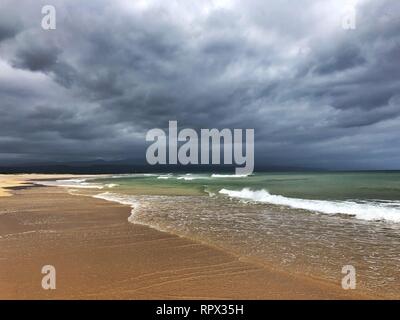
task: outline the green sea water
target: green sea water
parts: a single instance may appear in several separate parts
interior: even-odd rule
[[[105,184],[109,183],[118,184],[118,188],[131,192],[145,194],[167,194],[184,195],[191,194],[195,195],[202,194],[206,190],[216,193],[222,189],[240,190],[246,188],[257,190],[265,189],[272,194],[295,198],[327,200],[338,200],[355,199],[366,200],[370,199],[393,200],[400,200],[400,172],[394,171],[392,172],[350,172],[292,173],[256,173],[250,176],[237,178],[229,175],[221,174],[216,176],[211,173],[197,174],[184,174],[136,175],[117,176],[111,179],[101,179],[97,181]]]
[[[352,265],[356,268],[358,288],[383,297],[400,298],[400,172],[277,172],[273,173],[258,173],[245,177],[230,176],[225,174],[202,173],[138,174],[106,176],[101,178],[60,181],[55,183],[66,186],[73,192],[80,194],[84,193],[98,198],[130,205],[132,210],[128,221],[147,225],[154,228],[217,246],[243,257],[298,273],[326,279],[340,285],[343,265]]]

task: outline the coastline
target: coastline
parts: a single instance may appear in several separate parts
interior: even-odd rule
[[[35,187],[9,191],[14,196],[0,198],[0,299],[7,299],[348,299],[370,298],[356,291],[345,291],[338,285],[322,280],[290,274],[284,271],[272,269],[239,258],[224,250],[145,226],[127,222],[132,210],[129,206],[94,198],[69,194],[63,187]],[[41,267],[48,264],[55,265],[57,272],[57,289],[48,291],[41,289]],[[43,179],[42,175],[14,176],[15,188],[24,185],[31,179]]]
[[[35,180],[58,179],[66,179],[76,177],[76,175],[68,174],[0,174],[0,197],[7,197],[12,196],[12,190],[15,189],[27,187],[33,185],[31,181]]]

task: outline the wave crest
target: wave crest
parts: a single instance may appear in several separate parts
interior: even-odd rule
[[[368,220],[384,220],[394,222],[400,222],[400,201],[392,201],[388,202],[380,201],[362,201],[364,202],[348,201],[310,200],[309,199],[291,198],[279,195],[270,194],[266,189],[253,191],[248,188],[245,188],[239,191],[223,189],[218,192],[221,194],[227,195],[230,197],[244,199],[259,202],[285,206],[296,209],[300,209],[327,214],[344,214],[354,216],[359,219]]]
[[[245,178],[249,176],[250,175],[242,174],[212,174],[211,177],[214,178]]]

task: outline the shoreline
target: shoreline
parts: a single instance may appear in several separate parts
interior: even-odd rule
[[[1,198],[0,207],[0,257],[0,299],[7,299],[349,299],[360,299],[371,298],[359,292],[348,292],[327,281],[304,276],[290,274],[282,270],[269,268],[234,255],[220,248],[128,221],[131,211],[130,206],[95,198],[69,194],[64,188],[34,186],[30,188],[10,191],[14,196]],[[44,291],[41,287],[41,265],[52,264],[57,268],[57,290]]]
[[[34,180],[59,179],[66,179],[71,178],[78,177],[78,175],[70,174],[0,174],[0,197],[8,197],[13,195],[11,190],[21,187],[29,187],[34,186],[33,182]],[[87,175],[82,175],[81,177],[90,177]]]

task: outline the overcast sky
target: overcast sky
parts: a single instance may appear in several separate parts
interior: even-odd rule
[[[113,160],[144,157],[146,148],[145,135],[148,129],[167,126],[169,120],[177,120],[180,128],[255,128],[256,165],[275,165],[346,169],[400,169],[400,2],[396,0],[301,0],[190,1],[100,0],[78,1],[0,0],[0,163],[40,161]],[[57,12],[56,30],[42,30],[42,5],[53,4]],[[356,30],[343,28],[342,18],[352,14],[353,3],[356,11]]]

